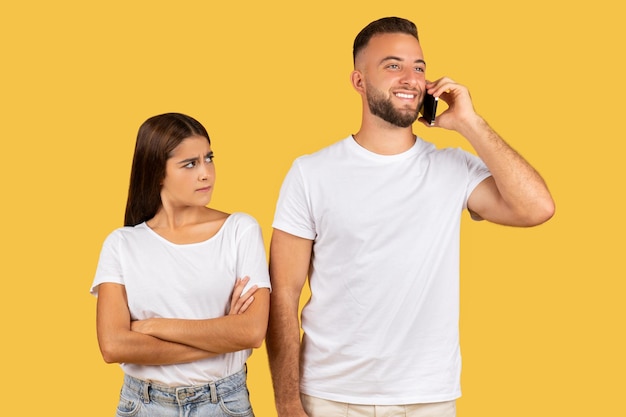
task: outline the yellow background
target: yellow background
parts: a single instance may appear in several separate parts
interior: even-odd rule
[[[624,21],[613,1],[576,2],[566,1],[347,1],[186,2],[138,1],[81,2],[3,2],[0,11],[1,221],[0,301],[3,415],[113,416],[122,375],[118,367],[102,362],[95,337],[95,299],[88,294],[103,237],[122,224],[131,157],[137,128],[149,116],[173,110],[193,115],[206,125],[214,145],[219,180],[212,206],[228,211],[246,211],[257,218],[269,243],[274,206],[282,178],[295,157],[318,149],[358,130],[361,103],[349,84],[352,39],[365,24],[384,15],[398,15],[412,19],[418,25],[431,79],[447,75],[469,87],[478,111],[544,175],[557,202],[557,215],[548,223],[535,229],[514,229],[463,220],[461,329],[464,360],[462,399],[458,402],[459,416],[589,416],[620,415],[625,387],[625,274],[624,155]],[[257,417],[276,416],[264,347],[251,357],[249,385]],[[467,146],[456,134],[416,126],[416,132],[442,146]]]

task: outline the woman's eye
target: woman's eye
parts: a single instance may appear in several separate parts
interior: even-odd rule
[[[184,165],[184,168],[194,168],[196,164],[196,162],[194,161],[190,162],[188,164]]]

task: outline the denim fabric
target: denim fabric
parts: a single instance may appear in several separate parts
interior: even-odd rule
[[[206,385],[186,387],[170,387],[137,379],[125,374],[124,384],[121,390],[119,402],[116,417],[250,417],[254,416],[249,399],[249,395],[246,383],[246,373],[245,369],[230,376]]]

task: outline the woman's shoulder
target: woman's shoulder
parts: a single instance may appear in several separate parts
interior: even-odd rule
[[[109,236],[121,236],[140,233],[144,230],[146,226],[145,222],[144,222],[134,226],[125,226],[119,227],[111,231],[108,235]]]
[[[249,226],[259,226],[258,221],[251,215],[247,213],[243,212],[234,212],[228,216],[227,222],[236,225],[244,227]]]
[[[125,226],[117,228],[110,232],[106,237],[104,241],[104,245],[115,245],[120,243],[126,241],[126,242],[138,239],[143,239],[149,232],[145,222],[134,226]]]

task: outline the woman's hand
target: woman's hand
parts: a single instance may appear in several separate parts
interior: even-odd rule
[[[242,294],[242,293],[250,278],[246,276],[247,277],[241,278],[237,278],[235,286],[233,292],[231,300],[230,309],[228,314],[231,315],[241,314],[245,312],[255,299],[253,295],[257,290],[259,286],[253,285],[249,290]]]

